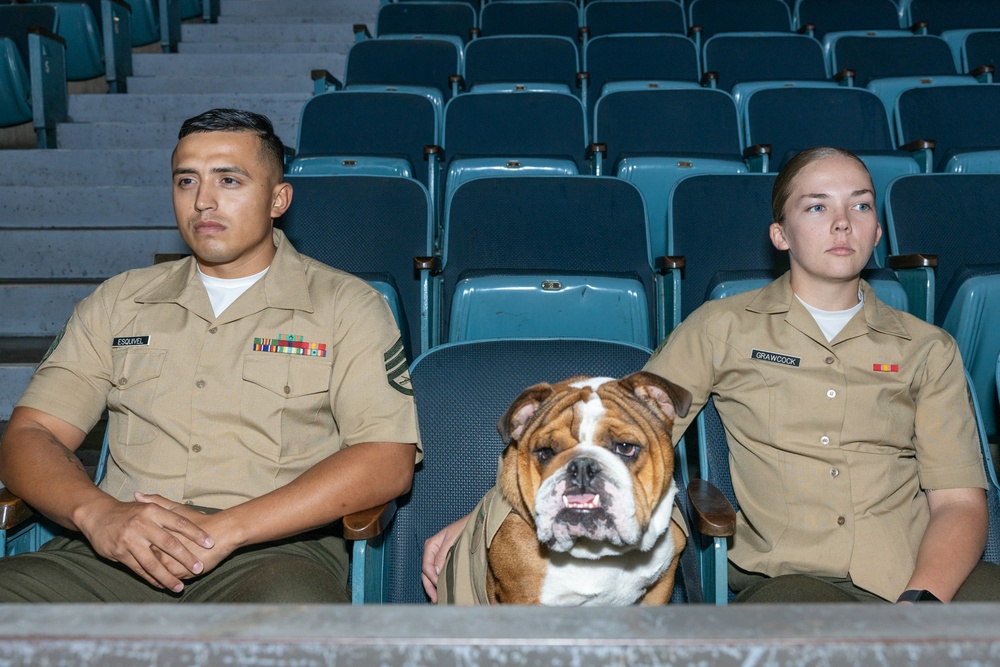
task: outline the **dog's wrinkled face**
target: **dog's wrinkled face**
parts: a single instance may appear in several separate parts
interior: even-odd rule
[[[608,378],[574,378],[555,385],[538,385],[523,392],[497,426],[509,444],[505,452],[501,490],[517,511],[533,517],[539,541],[558,553],[571,550],[580,540],[626,548],[639,543],[659,500],[672,483],[673,455],[670,433],[675,414],[685,415],[690,404],[690,393],[650,373],[637,373],[620,380]]]

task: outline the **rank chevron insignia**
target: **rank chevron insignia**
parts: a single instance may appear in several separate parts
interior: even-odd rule
[[[384,354],[385,366],[389,385],[404,395],[411,396],[414,394],[410,384],[410,379],[407,373],[408,367],[405,352],[401,338],[399,338],[393,346]]]

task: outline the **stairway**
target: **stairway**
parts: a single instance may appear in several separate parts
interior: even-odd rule
[[[312,91],[311,69],[324,69],[341,76],[356,22],[374,26],[378,0],[222,0],[218,24],[185,23],[177,54],[136,53],[126,95],[70,95],[69,121],[57,127],[58,150],[0,150],[0,313],[0,422],[7,419],[36,365],[77,301],[88,294],[105,278],[130,268],[151,264],[154,254],[187,252],[175,229],[170,190],[170,157],[182,120],[214,107],[238,107],[267,115],[286,144],[295,146],[300,109]]]

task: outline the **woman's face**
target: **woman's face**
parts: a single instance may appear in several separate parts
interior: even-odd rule
[[[784,205],[785,221],[772,223],[770,230],[771,242],[780,250],[788,250],[792,273],[792,280],[802,285],[830,284],[856,281],[881,237],[881,228],[877,218],[872,181],[865,169],[850,158],[837,155],[818,160],[807,165],[794,177],[790,194]]]

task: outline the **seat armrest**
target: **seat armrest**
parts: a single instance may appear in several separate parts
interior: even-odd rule
[[[701,78],[700,83],[702,87],[716,88],[719,76],[718,71],[705,71]]]
[[[938,264],[938,256],[931,254],[923,254],[915,253],[904,255],[893,255],[886,258],[886,264],[888,268],[896,270],[901,269],[926,268],[935,268]]]
[[[701,32],[703,31],[703,27],[700,25],[693,25],[688,28],[687,35],[690,39],[695,39],[696,37],[700,37]]]
[[[326,69],[312,69],[310,73],[313,84],[313,94],[320,94],[330,89],[339,90],[343,88],[342,82],[335,77]]]
[[[804,35],[813,36],[815,35],[815,28],[816,28],[814,24],[805,24],[799,28],[797,32]]]
[[[856,77],[856,70],[846,68],[836,73],[833,78],[836,82],[846,86],[852,86]]]
[[[923,150],[931,150],[935,148],[935,140],[918,139],[902,145],[900,146],[901,150],[912,152]]]
[[[656,258],[654,262],[655,268],[658,273],[665,273],[668,271],[676,269],[684,269],[686,265],[686,261],[685,256],[661,256]]]
[[[588,26],[580,26],[578,29],[577,38],[580,43],[586,44],[590,36],[590,30]]]
[[[438,272],[441,268],[441,262],[439,258],[435,256],[414,256],[414,268],[418,271],[429,270],[432,272]]]
[[[367,25],[363,23],[355,23],[353,26],[353,33],[356,41],[362,41],[366,39],[372,39],[372,35]]]
[[[347,515],[343,519],[343,533],[346,540],[366,540],[371,539],[381,534],[392,520],[396,510],[396,502],[393,500],[379,506]]]
[[[692,479],[688,487],[688,494],[694,517],[696,530],[702,534],[713,537],[728,537],[735,534],[736,511],[719,489],[707,481],[699,479]]]
[[[970,75],[982,83],[993,83],[993,76],[995,72],[995,67],[992,65],[986,64],[988,65],[982,65],[970,71]]]
[[[10,530],[34,514],[32,511],[25,502],[5,488],[0,488],[0,529],[6,530]]]
[[[928,29],[929,23],[926,21],[918,21],[907,28],[915,34],[921,35],[925,35],[928,33]]]

